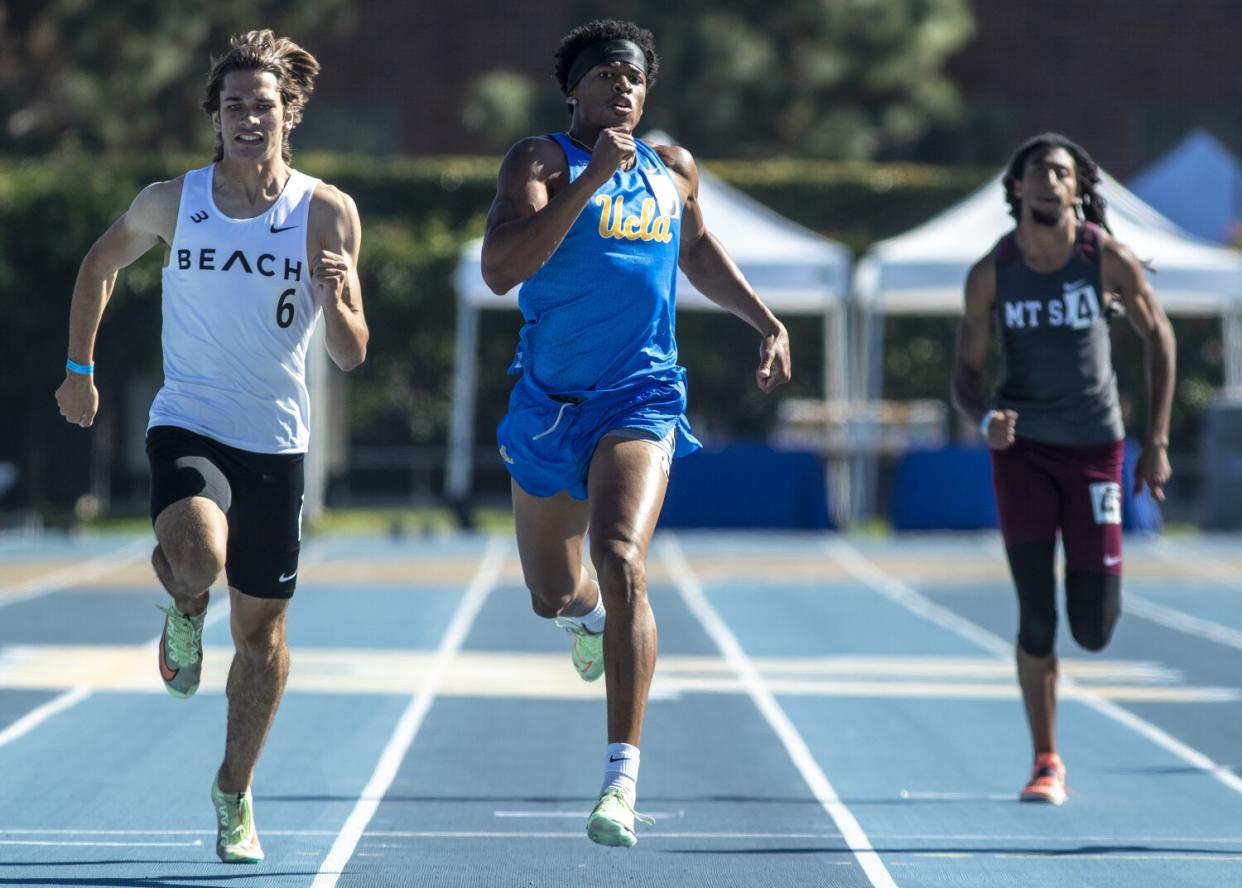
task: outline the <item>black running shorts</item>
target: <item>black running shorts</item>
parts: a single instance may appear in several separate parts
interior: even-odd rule
[[[170,426],[157,426],[147,430],[146,447],[151,468],[151,514],[153,523],[168,506],[187,497],[200,496],[213,500],[225,514],[229,525],[225,570],[229,585],[242,593],[259,598],[287,599],[292,596],[296,585],[301,532],[301,514],[304,492],[304,454],[264,454],[237,449],[184,429]]]

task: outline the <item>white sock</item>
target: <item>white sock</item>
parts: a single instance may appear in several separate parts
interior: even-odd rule
[[[598,585],[594,583],[597,593],[597,602],[594,608],[586,614],[578,616],[557,616],[557,622],[561,624],[569,624],[583,627],[592,634],[599,634],[603,632],[606,620],[606,613],[602,599],[602,594],[599,594]]]
[[[636,798],[636,786],[640,762],[640,751],[638,747],[623,743],[610,743],[607,747],[605,762],[604,780],[601,789],[601,794],[609,789],[619,789],[629,800],[632,805]]]

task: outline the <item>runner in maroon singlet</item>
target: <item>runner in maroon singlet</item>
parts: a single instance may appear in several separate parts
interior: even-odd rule
[[[1029,139],[1015,151],[1004,179],[1005,195],[1018,226],[972,267],[965,286],[965,313],[958,330],[952,394],[959,412],[979,426],[991,451],[998,513],[1021,612],[1015,658],[1034,748],[1035,766],[1020,799],[1060,804],[1065,798],[1065,770],[1055,746],[1056,666],[1055,548],[1059,530],[1065,552],[1066,611],[1073,638],[1091,652],[1105,648],[1120,613],[1122,469],[1124,431],[1110,353],[1109,318],[1123,311],[1146,344],[1149,390],[1148,427],[1135,471],[1135,493],[1145,484],[1159,501],[1171,472],[1166,450],[1174,379],[1175,344],[1171,326],[1147,282],[1142,263],[1108,232],[1104,201],[1095,193],[1100,171],[1086,151],[1062,135],[1049,133]],[[1000,334],[1005,368],[992,409],[985,402],[981,378],[995,324]]]

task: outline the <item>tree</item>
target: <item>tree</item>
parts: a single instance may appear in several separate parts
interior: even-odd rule
[[[0,153],[35,155],[58,149],[183,151],[210,148],[211,134],[199,106],[212,52],[223,53],[232,34],[267,26],[300,42],[330,26],[343,24],[348,0],[302,0],[295,4],[263,0],[192,0],[170,3],[157,0],[129,0],[123,3],[101,3],[88,0],[8,0],[0,6]]]
[[[789,153],[836,159],[864,159],[893,155],[922,135],[932,123],[952,120],[960,111],[959,93],[941,71],[945,59],[968,40],[974,29],[968,0],[710,0],[688,0],[674,5],[660,0],[636,0],[625,9],[632,18],[655,33],[662,71],[650,104],[649,123],[659,126],[706,156],[754,156]]]

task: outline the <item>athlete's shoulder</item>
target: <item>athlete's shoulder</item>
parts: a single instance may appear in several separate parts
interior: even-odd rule
[[[176,219],[179,210],[185,174],[169,180],[156,182],[147,185],[135,197],[126,215],[126,222],[135,228],[155,234],[167,243],[171,243],[172,234],[176,227]]]
[[[322,181],[317,181],[311,195],[311,213],[330,215],[356,215],[357,211],[355,203],[351,195],[332,184]]]
[[[544,179],[549,174],[567,169],[568,163],[564,150],[559,143],[548,135],[536,135],[522,138],[510,147],[502,163],[502,167],[523,169]]]
[[[1096,232],[1096,240],[1101,257],[1106,260],[1126,262],[1132,262],[1139,265],[1143,264],[1136,257],[1129,247],[1101,228],[1093,226]]]
[[[320,181],[314,185],[308,212],[308,225],[312,239],[311,243],[336,251],[343,249],[356,257],[358,245],[361,237],[361,225],[356,204],[349,194],[331,184]]]
[[[998,239],[991,250],[984,258],[990,260],[993,269],[1021,262],[1022,256],[1017,239],[1017,228],[1007,232]]]
[[[686,149],[677,145],[650,144],[650,146],[670,171],[686,176],[697,173],[697,166],[692,154]]]
[[[980,310],[989,309],[996,297],[996,255],[999,244],[970,266],[965,283],[965,295],[968,310],[973,307]]]

